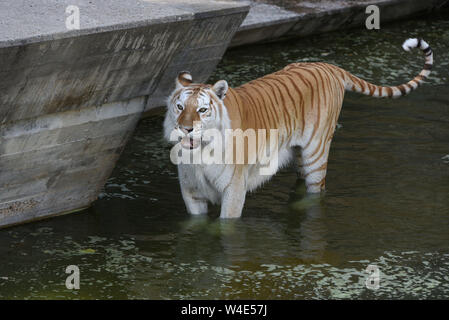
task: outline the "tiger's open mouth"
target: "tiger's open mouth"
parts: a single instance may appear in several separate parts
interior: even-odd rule
[[[199,138],[193,138],[189,136],[184,136],[181,140],[181,146],[186,149],[192,150],[198,148],[201,143],[201,139]]]

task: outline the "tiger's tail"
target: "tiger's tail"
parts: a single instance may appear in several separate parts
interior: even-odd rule
[[[423,69],[415,78],[404,84],[396,86],[381,86],[375,85],[357,77],[346,71],[345,78],[345,89],[348,91],[354,91],[370,96],[383,98],[381,97],[395,98],[406,95],[417,88],[429,76],[433,63],[433,53],[431,48],[428,43],[422,39],[412,38],[405,41],[402,46],[404,50],[409,51],[413,48],[420,48],[423,52],[425,56],[425,63]]]

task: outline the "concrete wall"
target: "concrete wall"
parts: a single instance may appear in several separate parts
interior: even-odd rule
[[[251,8],[247,17],[239,28],[230,45],[232,47],[262,42],[274,41],[284,38],[302,37],[332,31],[351,28],[365,28],[365,21],[368,16],[365,12],[366,7],[372,3],[380,8],[380,18],[381,28],[384,23],[427,13],[449,4],[449,0],[430,0],[426,1],[408,0],[366,0],[344,1],[322,0],[250,0],[238,0],[250,4]]]
[[[242,21],[245,17],[250,7],[237,7],[234,14],[229,14],[230,9],[224,10],[221,14],[215,11],[213,15],[208,15],[202,14],[201,19],[193,19],[192,25],[184,35],[185,41],[185,45],[177,51],[171,60],[169,65],[165,68],[161,78],[158,81],[157,87],[150,96],[145,111],[149,110],[156,107],[165,106],[168,94],[175,88],[175,78],[180,71],[189,71],[192,75],[195,82],[205,82],[215,69],[229,45]]]
[[[249,8],[234,2],[189,1],[115,0],[92,2],[81,0],[36,2],[36,9],[14,10],[22,1],[8,0],[0,4],[0,18],[4,27],[0,33],[0,227],[84,208],[95,200],[146,106],[153,106],[154,97],[160,100],[169,93],[169,86],[182,65],[192,68],[194,75],[201,79],[207,78],[225,50]],[[65,29],[65,6],[69,4],[79,4],[84,29],[69,31]]]

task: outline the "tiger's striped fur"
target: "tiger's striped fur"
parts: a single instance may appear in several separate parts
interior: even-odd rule
[[[325,189],[325,179],[330,146],[342,105],[345,90],[350,90],[374,97],[382,97],[395,98],[407,94],[418,87],[429,76],[433,61],[433,54],[429,45],[423,39],[409,39],[402,45],[406,51],[416,47],[421,49],[425,55],[425,65],[420,74],[407,83],[392,87],[378,86],[361,79],[336,66],[324,63],[294,63],[277,72],[249,82],[237,88],[228,88],[227,83],[222,79],[214,85],[194,84],[189,73],[183,72],[177,77],[177,87],[168,100],[168,109],[164,123],[165,135],[167,139],[173,129],[179,130],[193,141],[200,141],[195,144],[200,145],[202,132],[209,128],[216,128],[222,131],[226,129],[267,129],[278,129],[278,139],[277,146],[279,160],[276,169],[284,165],[292,158],[292,147],[300,147],[299,170],[304,179],[308,192],[319,192]],[[242,164],[179,164],[178,169],[182,194],[189,212],[195,214],[207,212],[207,202],[221,203],[221,217],[240,217],[246,193],[256,188],[271,177],[258,174],[260,163],[252,164],[246,162]],[[246,150],[245,160],[251,158],[250,151]]]

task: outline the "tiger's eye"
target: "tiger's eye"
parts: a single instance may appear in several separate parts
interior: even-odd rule
[[[200,113],[203,113],[207,111],[207,108],[204,108],[204,107],[198,110]]]
[[[177,104],[177,108],[180,110],[183,110],[183,106],[179,104]]]

